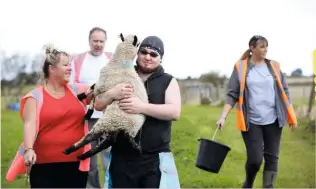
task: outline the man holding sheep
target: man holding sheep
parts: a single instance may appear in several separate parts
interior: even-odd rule
[[[153,36],[149,36],[143,40],[139,48],[136,64],[135,68],[142,79],[146,87],[149,99],[149,103],[145,103],[135,97],[130,97],[131,86],[124,84],[115,87],[116,95],[100,95],[96,98],[95,109],[101,111],[113,100],[120,100],[120,108],[129,113],[140,113],[146,115],[146,120],[142,128],[136,137],[136,142],[139,142],[141,146],[141,152],[132,147],[127,137],[122,133],[119,134],[111,149],[111,160],[109,169],[112,188],[180,188],[178,176],[172,153],[170,147],[172,121],[179,119],[181,111],[181,98],[179,86],[177,81],[172,75],[165,73],[161,64],[164,53],[164,45],[160,38]]]

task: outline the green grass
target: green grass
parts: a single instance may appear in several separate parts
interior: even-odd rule
[[[216,121],[221,109],[215,107],[199,106],[183,106],[182,115],[180,120],[173,123],[172,132],[172,147],[176,161],[182,188],[214,188],[212,187],[221,188],[237,188],[241,186],[244,178],[245,148],[240,133],[235,126],[235,116],[234,112],[231,113],[225,126],[221,131],[217,132],[215,139],[216,140],[225,144],[232,148],[227,157],[219,173],[217,174],[205,172],[195,167],[195,162],[199,143],[198,138],[211,138],[214,134]],[[288,128],[285,128],[282,137],[281,149],[279,167],[279,173],[276,185],[279,188],[315,188],[315,134],[304,131],[304,125],[301,125],[295,132],[291,132]],[[5,175],[7,171],[9,163],[14,156],[17,148],[22,138],[22,125],[18,113],[14,112],[2,111],[2,123],[1,142],[2,146],[1,153],[2,153],[1,164],[2,173],[1,178],[2,187],[7,188],[11,187],[18,188],[24,187],[24,177],[20,176],[15,182],[10,183],[5,180]],[[255,187],[261,187],[262,166],[255,183]],[[102,170],[101,172],[101,183],[104,180]]]

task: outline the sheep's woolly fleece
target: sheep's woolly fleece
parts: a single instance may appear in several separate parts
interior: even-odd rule
[[[148,96],[143,82],[134,68],[133,61],[137,53],[137,49],[139,42],[136,35],[129,35],[124,38],[121,33],[122,42],[118,44],[114,53],[109,63],[100,70],[100,77],[94,88],[94,96],[96,96],[107,91],[120,83],[127,82],[133,86],[133,95],[137,97],[144,102],[148,103]],[[145,116],[141,114],[129,114],[123,111],[119,107],[119,101],[114,101],[109,105],[108,105],[102,115],[87,135],[85,136],[79,141],[64,151],[64,153],[68,154],[91,142],[92,141],[97,139],[103,135],[119,131],[125,132],[130,138],[132,143],[135,142],[134,139],[145,121]]]

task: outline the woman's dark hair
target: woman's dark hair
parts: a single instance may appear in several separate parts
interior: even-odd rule
[[[268,47],[268,41],[265,37],[258,35],[253,36],[251,39],[250,39],[248,44],[249,48],[244,52],[240,59],[240,60],[244,60],[250,56],[251,55],[251,51],[250,47],[256,47],[256,46],[258,42],[259,41],[263,41],[261,40],[265,41],[265,42],[267,45]]]
[[[56,49],[53,45],[49,44],[51,45],[46,45],[44,46],[45,52],[45,56],[44,63],[42,69],[42,74],[41,72],[39,83],[42,84],[43,84],[46,79],[48,79],[49,75],[49,65],[55,65],[59,63],[60,61],[60,55],[63,55],[70,56],[69,54],[63,51]]]

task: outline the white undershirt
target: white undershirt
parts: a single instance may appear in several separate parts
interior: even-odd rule
[[[91,85],[97,82],[99,78],[100,72],[100,71],[109,61],[109,60],[105,54],[105,53],[100,54],[102,55],[97,56],[93,56],[89,53],[86,53],[85,59],[84,59],[80,73],[79,78],[79,83],[83,83]],[[98,111],[94,110],[94,112],[91,118],[98,118],[102,115],[102,111]],[[75,70],[73,64],[72,65],[72,72],[70,82],[71,83],[75,82],[74,81]]]

